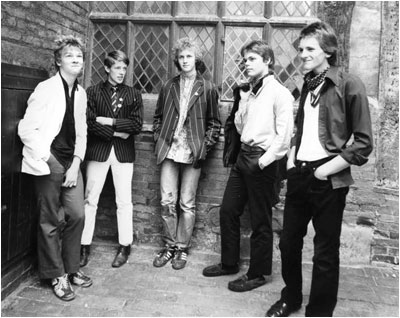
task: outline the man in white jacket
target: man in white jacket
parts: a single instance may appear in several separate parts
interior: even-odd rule
[[[84,157],[86,149],[86,109],[87,99],[85,90],[78,83],[77,78],[82,72],[84,55],[81,41],[73,36],[65,36],[56,41],[57,46],[54,51],[55,63],[58,73],[49,79],[38,84],[28,101],[28,106],[25,114],[18,126],[18,133],[24,145],[23,150],[22,172],[33,175],[35,191],[37,196],[39,213],[38,240],[38,268],[40,278],[50,280],[56,296],[63,300],[68,301],[76,297],[70,283],[84,287],[92,286],[92,280],[79,271],[80,249],[80,243],[84,222],[83,181],[80,169],[80,164]]]

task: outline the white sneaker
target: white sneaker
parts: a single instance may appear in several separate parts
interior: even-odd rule
[[[65,275],[52,279],[52,284],[53,290],[56,296],[62,300],[67,301],[73,300],[76,296],[72,288],[72,287],[68,278],[68,274],[63,274]]]

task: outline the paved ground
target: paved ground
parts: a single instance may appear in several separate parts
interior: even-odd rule
[[[118,269],[111,268],[116,247],[105,243],[96,243],[92,249],[92,258],[83,271],[94,279],[94,285],[87,289],[75,288],[77,296],[74,301],[66,302],[57,299],[50,288],[39,280],[36,275],[29,278],[13,293],[2,302],[1,316],[175,316],[222,316],[226,317],[263,316],[271,304],[277,300],[283,284],[280,274],[280,264],[275,262],[272,282],[252,291],[244,293],[235,293],[227,290],[227,283],[238,275],[213,278],[202,277],[201,271],[205,266],[219,261],[219,255],[195,251],[189,256],[187,268],[179,271],[172,269],[171,264],[159,269],[152,267],[152,260],[155,254],[154,247],[142,245],[133,247],[129,263]],[[342,267],[338,304],[334,315],[344,317],[399,317],[399,292],[398,267],[386,267]],[[307,301],[310,282],[311,264],[304,264],[304,283],[305,301]],[[297,312],[292,316],[304,316],[304,306]],[[246,273],[246,265],[241,265],[241,273]]]

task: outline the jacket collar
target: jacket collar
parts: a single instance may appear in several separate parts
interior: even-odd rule
[[[328,71],[326,75],[326,78],[330,79],[336,87],[337,85],[338,87],[339,79],[339,68],[335,66],[331,66]]]

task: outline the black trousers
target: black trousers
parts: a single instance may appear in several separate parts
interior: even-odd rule
[[[240,217],[243,213],[246,204],[248,203],[252,233],[250,240],[250,266],[248,272],[249,276],[271,275],[272,266],[273,236],[272,227],[272,207],[274,195],[274,183],[277,178],[277,162],[275,161],[261,171],[258,165],[258,160],[265,151],[258,147],[242,146],[236,162],[231,171],[224,194],[220,214],[221,240],[221,260],[224,265],[232,266],[238,264],[240,259]]]
[[[76,186],[71,188],[62,187],[65,169],[52,154],[48,162],[51,171],[49,175],[39,176],[35,176],[34,180],[35,190],[37,196],[39,212],[38,231],[38,269],[40,278],[45,279],[52,279],[63,275],[66,273],[75,273],[79,270],[80,252],[80,245],[84,222],[84,213],[83,180],[80,170]]]
[[[312,279],[309,303],[306,308],[306,316],[332,316],[337,300],[339,277],[339,251],[342,220],[348,187],[336,189],[332,189],[330,180],[322,181],[314,177],[314,170],[328,160],[320,160],[315,162],[296,162],[296,168],[290,169],[287,173],[288,178],[286,199],[284,213],[284,223],[279,245],[281,251],[283,279],[286,285],[281,294],[281,299],[294,306],[301,305],[302,301],[302,257],[303,239],[307,232],[308,223],[312,220],[315,231]]]

